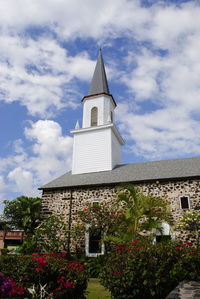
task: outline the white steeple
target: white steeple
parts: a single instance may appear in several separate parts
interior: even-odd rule
[[[88,95],[83,98],[83,120],[81,129],[77,127],[71,132],[74,136],[72,169],[72,174],[76,174],[111,170],[118,164],[120,164],[120,147],[124,142],[117,129],[114,123],[114,111],[116,104],[112,96],[109,91],[101,50],[100,49],[99,55],[92,80]]]

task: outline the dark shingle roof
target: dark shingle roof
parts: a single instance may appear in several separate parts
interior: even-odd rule
[[[95,172],[91,173],[72,175],[70,171],[65,174],[45,185],[38,189],[48,189],[55,188],[72,187],[85,186],[100,185],[115,184],[125,182],[142,182],[156,180],[176,179],[180,179],[194,177],[200,177],[200,157],[192,157],[194,158],[189,158],[170,160],[166,160],[150,162],[127,164],[119,165],[110,171]]]
[[[100,49],[97,62],[92,80],[89,91],[88,95],[92,95],[104,93],[107,94],[109,94],[109,89],[106,74],[103,59],[102,54]]]

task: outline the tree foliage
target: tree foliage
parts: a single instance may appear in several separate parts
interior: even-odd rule
[[[124,211],[123,218],[121,225],[117,227],[117,232],[120,239],[126,242],[133,240],[143,235],[148,235],[148,233],[152,234],[153,229],[158,229],[162,232],[161,226],[163,222],[172,223],[172,219],[169,207],[166,201],[158,197],[153,197],[149,195],[145,195],[132,185],[130,184],[125,184],[120,186],[117,200],[118,205],[118,209]]]
[[[35,197],[37,198],[31,197],[21,196],[11,201],[7,200],[4,201],[5,207],[3,212],[4,216],[4,218],[9,224],[12,228],[24,230],[27,235],[32,234],[34,234],[34,230],[38,225],[41,218],[41,198]]]
[[[43,220],[43,221],[37,228],[35,232],[35,238],[37,243],[37,247],[39,252],[57,252],[60,250],[66,250],[67,246],[68,236],[68,230],[67,225],[64,221],[60,216],[53,215]]]
[[[62,250],[66,251],[68,239],[68,232],[67,225],[60,216],[52,215],[42,220],[35,230],[34,235],[31,235],[26,238],[23,243],[20,249],[20,252],[24,254],[30,254],[36,252],[36,251],[41,253],[56,252]]]
[[[161,224],[164,222],[171,224],[171,214],[167,203],[163,199],[142,194],[140,191],[131,184],[124,184],[118,188],[118,194],[117,199],[113,199],[109,204],[103,202],[96,206],[96,205],[89,204],[86,208],[79,212],[79,216],[84,225],[89,224],[91,229],[101,231],[104,241],[109,241],[121,244],[134,240],[136,238],[140,238],[144,235],[153,234],[153,229],[157,229],[161,230]]]

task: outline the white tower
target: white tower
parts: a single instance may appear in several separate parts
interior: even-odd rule
[[[94,73],[89,92],[89,94],[82,99],[83,105],[83,117],[82,128],[77,127],[71,132],[74,136],[73,151],[72,170],[72,174],[77,174],[95,172],[112,170],[116,165],[120,164],[120,149],[124,142],[114,123],[114,111],[116,104],[112,96],[109,92],[109,90],[104,65],[101,51],[100,49],[99,55]]]

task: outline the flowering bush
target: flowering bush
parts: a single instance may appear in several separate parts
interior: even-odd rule
[[[196,249],[192,247],[190,243],[182,244],[162,244],[162,243],[154,245],[135,240],[134,241],[122,246],[117,246],[113,252],[109,254],[100,275],[102,284],[111,292],[113,298],[122,299],[136,298],[140,299],[153,298],[165,298],[169,292],[177,286],[179,282],[185,279],[192,280],[200,280],[200,252]]]
[[[95,229],[95,231],[101,231],[102,235],[105,233],[109,234],[113,234],[115,231],[117,226],[121,224],[123,220],[123,215],[122,211],[117,211],[116,207],[114,203],[110,203],[110,205],[108,205],[104,202],[94,205],[90,203],[82,210],[78,213],[79,217],[82,222],[83,227],[85,230],[85,224],[90,224],[90,227]]]
[[[20,295],[20,296],[24,295],[25,291],[25,289],[21,286],[17,285],[12,279],[6,276],[2,273],[0,273],[0,296],[3,297],[9,295],[7,296],[12,297],[16,295]]]
[[[73,299],[84,298],[84,292],[87,286],[87,273],[83,265],[79,262],[69,262],[63,255],[65,254],[54,254],[34,254],[31,256],[2,256],[0,260],[0,271],[3,272],[0,277],[0,292],[5,293],[5,298],[12,298],[19,295],[21,296],[18,298],[41,298],[34,295],[42,287],[45,291],[46,297],[40,297],[43,298],[71,298]]]
[[[160,198],[143,195],[138,188],[136,188],[131,184],[124,184],[118,188],[118,194],[116,199],[112,199],[108,204],[104,202],[96,204],[89,203],[83,210],[78,213],[80,221],[82,222],[84,230],[87,223],[90,233],[92,229],[96,233],[100,232],[103,240],[106,244],[107,249],[115,243],[121,244],[132,240],[135,238],[143,238],[144,235],[153,238],[153,228],[162,230],[162,222],[172,223],[172,217],[167,202]]]

